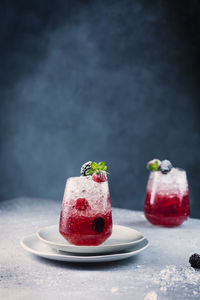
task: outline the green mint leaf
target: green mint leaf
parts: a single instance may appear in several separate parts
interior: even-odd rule
[[[105,163],[106,162],[102,161],[98,163],[98,166],[102,171],[105,166]]]
[[[96,162],[92,162],[91,164],[91,168],[95,170],[95,168],[96,170],[98,166]]]
[[[147,170],[152,171],[153,171],[153,166],[150,164],[147,165]]]
[[[155,163],[151,163],[147,165],[147,169],[152,172],[153,171],[159,171],[158,162],[158,161],[153,162]]]
[[[101,171],[106,171],[107,169],[106,163],[103,161],[102,161],[98,163],[94,162],[91,162],[91,168],[86,171],[86,175],[92,175],[93,173],[100,174]],[[108,172],[105,173],[109,174]]]
[[[86,171],[86,175],[91,175],[96,171],[93,169],[89,169]]]

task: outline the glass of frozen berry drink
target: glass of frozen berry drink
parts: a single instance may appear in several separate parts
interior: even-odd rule
[[[81,171],[81,177],[72,177],[68,179],[65,188],[61,213],[59,230],[62,236],[69,242],[75,245],[94,246],[102,243],[112,234],[112,215],[110,197],[106,171],[107,167],[104,162],[97,163],[89,161],[82,166]]]
[[[151,171],[147,185],[145,204],[144,212],[146,217],[150,223],[161,226],[172,227],[177,226],[183,223],[188,218],[190,214],[189,201],[189,192],[187,179],[185,170],[173,167],[170,161],[166,160],[161,161],[157,159],[154,159],[147,164],[147,169]]]

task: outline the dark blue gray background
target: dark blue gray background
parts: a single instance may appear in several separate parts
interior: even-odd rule
[[[186,169],[188,173],[192,216],[200,217],[200,163],[199,74],[199,44],[200,29],[199,18],[200,6],[198,1],[143,1],[139,0],[103,1],[1,1],[0,18],[0,139],[0,199],[4,200],[15,197],[24,196],[51,198],[61,202],[66,178],[78,175],[82,163],[89,160],[99,161],[106,160],[111,174],[109,178],[113,206],[136,209],[143,209],[145,190],[148,174],[145,168],[146,162],[155,157],[162,159],[168,158],[175,165]]]

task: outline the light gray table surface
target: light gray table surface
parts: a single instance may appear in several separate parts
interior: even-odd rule
[[[38,257],[28,253],[21,247],[19,242],[22,237],[35,232],[41,227],[58,223],[61,206],[61,201],[55,201],[42,199],[18,198],[0,203],[0,299],[76,299],[95,299],[154,300],[168,299],[173,300],[200,299],[200,271],[196,271],[190,267],[188,260],[191,254],[200,252],[200,220],[190,219],[181,226],[176,228],[164,228],[152,225],[147,222],[142,212],[113,208],[113,217],[114,223],[131,227],[141,231],[150,242],[150,246],[142,252],[136,256],[122,261],[105,263],[87,264],[70,263],[53,261]]]

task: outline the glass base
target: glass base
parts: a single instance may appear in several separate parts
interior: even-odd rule
[[[151,224],[166,227],[173,227],[180,226],[183,222],[187,220],[188,216],[167,217],[156,215],[158,216],[146,213],[145,214],[145,215],[147,219]]]

